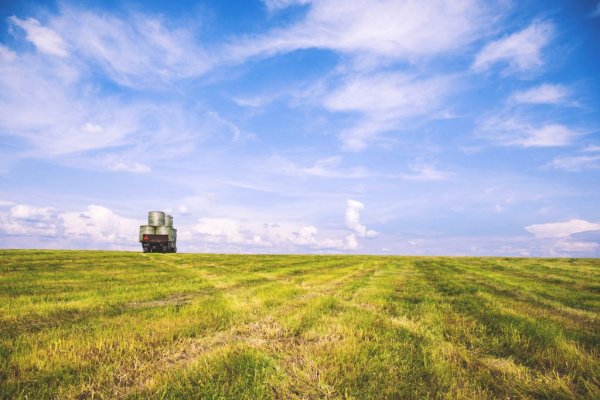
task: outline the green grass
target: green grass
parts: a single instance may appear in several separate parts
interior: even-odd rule
[[[301,256],[154,254],[117,252],[0,250],[0,398],[205,398],[209,399],[316,398],[397,399],[600,398],[600,259],[536,259],[350,256]]]

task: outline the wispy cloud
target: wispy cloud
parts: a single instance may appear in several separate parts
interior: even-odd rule
[[[573,172],[577,172],[589,170],[600,169],[600,155],[580,155],[576,156],[560,156],[553,159],[547,166],[548,167],[554,169],[568,171]]]
[[[423,163],[416,163],[411,165],[410,166],[410,173],[406,173],[398,175],[401,178],[409,180],[418,181],[428,181],[426,182],[444,180],[451,176],[450,172],[437,169],[435,165],[431,164]]]
[[[328,110],[336,112],[351,112],[358,113],[360,118],[357,124],[343,132],[340,137],[346,150],[359,151],[364,149],[370,141],[375,140],[383,133],[402,128],[401,121],[419,116],[431,118],[435,118],[436,113],[455,86],[450,76],[438,76],[430,78],[420,78],[400,73],[380,73],[371,75],[361,75],[349,77],[342,85],[326,95],[322,103]]]
[[[62,57],[67,57],[69,54],[67,49],[67,45],[61,36],[52,29],[42,26],[39,21],[33,18],[29,18],[22,20],[13,15],[9,20],[12,24],[24,30],[26,34],[26,39],[36,46],[41,52],[55,56]]]
[[[594,10],[590,13],[590,17],[595,18],[600,16],[600,1],[596,6]]]
[[[71,48],[79,57],[90,60],[102,67],[107,75],[120,84],[134,87],[158,85],[187,77],[198,76],[210,69],[216,57],[209,55],[207,51],[196,44],[195,32],[186,28],[175,28],[167,26],[164,20],[159,17],[135,13],[122,17],[105,13],[97,13],[74,7],[64,6],[60,10],[60,14],[49,20],[49,26],[63,37]]]
[[[489,69],[499,63],[509,65],[506,71],[527,72],[538,69],[543,65],[542,50],[548,45],[554,34],[554,25],[546,21],[535,21],[523,30],[489,43],[478,53],[471,67],[476,71],[484,71]]]
[[[263,0],[263,2],[269,11],[276,11],[296,5],[303,5],[311,3],[314,0]]]
[[[144,172],[150,169],[149,161],[188,154],[193,150],[195,144],[217,131],[231,128],[221,126],[221,122],[206,118],[211,113],[180,101],[148,99],[143,96],[130,98],[104,90],[86,64],[75,55],[68,58],[50,57],[27,51],[16,53],[0,45],[0,128],[2,133],[22,140],[26,145],[27,151],[16,155],[21,157],[54,159],[74,166],[121,171]],[[160,147],[160,152],[148,151]]]
[[[275,156],[270,158],[270,164],[273,164],[273,170],[287,175],[306,177],[331,178],[350,179],[363,178],[374,175],[365,168],[360,166],[352,167],[347,167],[343,165],[343,157],[339,156],[335,156],[318,159],[311,163],[305,166],[299,165],[287,159],[280,156]]]
[[[565,125],[555,123],[536,125],[522,120],[516,117],[501,117],[497,116],[486,119],[480,124],[478,129],[481,136],[496,144],[503,146],[510,146],[527,148],[536,147],[558,147],[570,145],[579,137],[586,133],[582,131],[573,129]]]
[[[393,60],[411,60],[419,57],[436,55],[456,50],[476,39],[486,25],[487,11],[480,2],[469,0],[452,1],[436,0],[425,2],[415,0],[401,1],[385,0],[374,2],[359,1],[343,2],[332,0],[302,2],[311,5],[305,18],[289,27],[275,30],[266,35],[236,44],[229,49],[233,57],[244,59],[253,56],[290,52],[298,49],[315,48],[329,49],[353,56],[357,66],[369,68]],[[272,10],[301,2],[295,1],[270,1],[266,3]]]
[[[138,163],[132,162],[134,163],[124,162],[119,162],[108,167],[110,169],[116,171],[123,171],[135,173],[148,173],[152,170],[150,167],[144,164]]]
[[[564,85],[556,84],[550,84],[544,83],[544,84],[522,91],[515,92],[511,97],[512,102],[524,104],[554,104],[552,105],[564,104],[568,100],[569,90]]]

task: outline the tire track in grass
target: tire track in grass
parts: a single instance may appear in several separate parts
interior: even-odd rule
[[[353,270],[361,263],[350,264],[344,263],[342,268],[349,271],[337,279],[335,274],[331,280],[317,291],[303,295],[293,303],[284,303],[279,306],[264,313],[258,313],[251,318],[228,329],[211,336],[188,341],[179,347],[180,351],[166,357],[157,364],[168,368],[159,368],[154,375],[143,382],[139,382],[131,392],[126,392],[126,395],[135,396],[141,393],[148,393],[148,387],[160,387],[160,378],[186,368],[211,354],[219,352],[235,343],[244,343],[257,348],[267,348],[267,353],[276,359],[286,349],[288,351],[298,345],[299,339],[282,327],[278,321],[287,315],[295,313],[310,304],[312,300],[332,292],[345,280],[352,278]],[[244,292],[246,288],[230,288],[227,293],[232,296]],[[340,264],[339,260],[330,264]]]
[[[481,271],[466,265],[464,270],[469,272],[468,276],[463,275],[462,279],[470,283],[480,291],[486,291],[496,298],[505,302],[507,307],[527,311],[552,323],[564,331],[566,336],[580,343],[589,351],[597,348],[600,343],[600,318],[597,313],[585,310],[571,308],[560,302],[550,300],[525,291],[523,284],[519,285],[502,276],[498,277],[487,271]]]
[[[570,397],[590,393],[586,387],[593,383],[582,377],[593,375],[594,362],[591,371],[576,354],[564,353],[565,348],[560,329],[542,320],[529,318],[515,313],[510,313],[497,304],[498,298],[487,295],[482,296],[477,292],[470,293],[460,279],[452,279],[452,274],[443,274],[448,272],[447,266],[440,265],[435,268],[427,268],[428,277],[440,293],[444,296],[455,311],[475,319],[485,326],[484,341],[479,343],[479,347],[485,347],[484,353],[501,358],[510,357],[528,368],[525,378],[520,384],[522,390],[533,396],[549,396]],[[452,267],[451,272],[457,272]]]

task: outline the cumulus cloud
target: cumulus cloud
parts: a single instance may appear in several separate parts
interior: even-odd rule
[[[74,248],[102,248],[106,245],[118,248],[129,248],[137,244],[137,237],[140,221],[124,217],[103,206],[91,205],[81,211],[60,211],[52,207],[40,207],[24,204],[17,204],[9,209],[8,212],[0,212],[0,232],[8,237],[47,238],[53,240],[57,249],[64,246]]]
[[[85,211],[64,212],[59,215],[59,220],[62,224],[64,228],[64,235],[70,238],[82,240],[89,240],[93,243],[127,243],[136,242],[140,221],[120,216],[109,209],[105,207],[96,205],[89,205]]]
[[[589,221],[578,219],[572,219],[565,222],[561,222],[529,225],[524,228],[538,238],[564,238],[574,234],[589,231],[600,230],[600,223],[589,222]]]
[[[60,57],[68,57],[67,45],[61,36],[52,29],[42,26],[39,21],[33,18],[28,18],[25,20],[21,20],[15,16],[9,17],[9,22],[25,31],[27,40],[34,44],[39,51],[48,54]]]
[[[346,225],[352,232],[352,233],[361,238],[372,238],[377,236],[377,232],[373,230],[369,230],[365,225],[361,224],[360,219],[360,215],[361,211],[365,208],[364,204],[356,200],[348,199],[346,204],[345,219]]]
[[[237,245],[250,250],[255,247],[275,247],[282,250],[288,249],[292,250],[301,248],[324,249],[343,249],[342,241],[330,238],[321,238],[317,228],[311,225],[299,225],[292,223],[261,223],[254,221],[248,221],[230,218],[201,218],[191,232],[191,236],[199,233],[205,242],[214,245]]]
[[[328,252],[353,251],[360,247],[358,238],[374,238],[378,234],[373,230],[368,229],[360,221],[360,213],[364,208],[363,204],[355,200],[348,200],[346,205],[345,222],[350,232],[342,236],[339,231],[330,231],[322,234],[316,226],[312,225],[286,221],[272,222],[225,217],[213,218],[202,218],[189,230],[183,230],[179,233],[181,239],[188,241],[194,238],[203,243],[203,249],[213,251],[260,251],[265,248],[273,249],[278,252],[292,251],[324,251]]]
[[[58,211],[51,207],[39,207],[23,204],[18,204],[11,207],[9,211],[0,213],[0,231],[9,236],[30,236],[53,237],[58,235],[61,230],[57,223]]]
[[[546,256],[559,256],[585,253],[590,254],[596,253],[600,248],[600,223],[591,222],[580,219],[573,219],[563,222],[559,222],[529,225],[524,228],[537,239]]]
[[[553,36],[554,28],[552,23],[544,21],[535,21],[523,30],[512,34],[506,37],[490,42],[478,53],[471,67],[476,71],[484,71],[489,69],[497,63],[503,63],[508,65],[508,69],[512,71],[523,72],[533,71],[543,66],[542,51],[549,43]]]
[[[560,104],[564,103],[570,93],[565,86],[558,84],[545,84],[526,90],[516,92],[511,96],[511,100],[516,103],[537,104]]]
[[[345,241],[345,248],[349,250],[355,250],[359,248],[359,244],[355,234],[351,233],[346,236]]]
[[[252,240],[242,233],[238,221],[228,218],[202,218],[195,227],[194,231],[205,236],[207,241],[212,242],[246,243]]]

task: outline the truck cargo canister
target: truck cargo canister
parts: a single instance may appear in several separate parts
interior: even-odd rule
[[[148,213],[148,225],[154,226],[156,227],[165,225],[165,213],[161,211],[152,211]]]
[[[146,225],[142,225],[141,227],[140,225],[139,237],[139,241],[142,242],[143,240],[144,235],[152,235],[156,234],[156,229],[154,226]]]
[[[172,227],[164,226],[160,226],[156,227],[156,234],[159,235],[168,235],[168,238],[169,242],[173,242],[175,238],[173,229]]]

